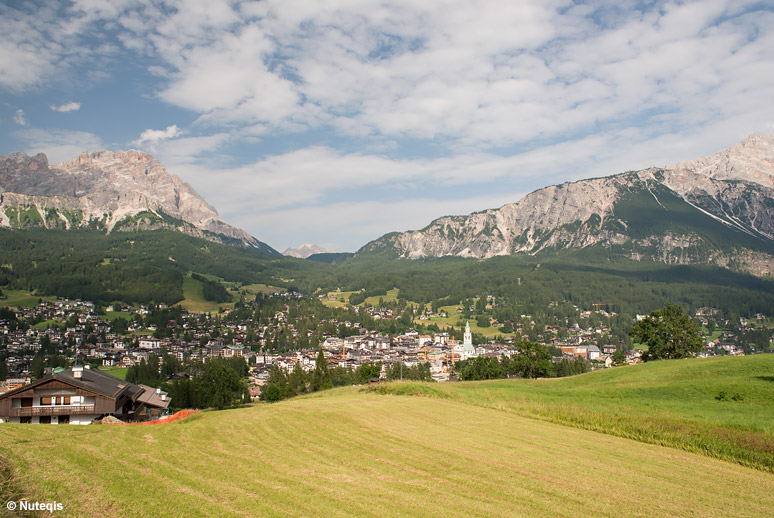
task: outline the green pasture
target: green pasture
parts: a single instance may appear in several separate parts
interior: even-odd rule
[[[59,326],[63,323],[59,320],[53,319],[50,319],[43,321],[33,325],[32,327],[39,330],[45,330],[52,326],[53,325]]]
[[[3,298],[0,298],[0,307],[10,307],[14,308],[18,307],[27,308],[31,308],[37,306],[40,299],[51,302],[56,302],[58,298],[54,297],[37,295],[25,290],[16,290],[2,287]]]
[[[448,306],[443,306],[439,308],[439,312],[442,310],[447,312],[447,317],[442,317],[436,316],[429,319],[423,320],[416,319],[414,322],[419,325],[423,325],[436,324],[442,329],[449,327],[464,328],[466,321],[462,315],[457,313],[456,309],[460,305],[452,305]],[[488,338],[493,338],[499,335],[507,335],[499,330],[497,326],[483,327],[478,327],[475,316],[472,316],[468,321],[470,324],[471,332],[483,335]]]
[[[279,293],[287,291],[286,288],[278,287],[265,284],[251,284],[247,285],[243,285],[236,288],[238,292],[244,291],[249,294],[254,296],[260,293],[263,294],[271,294],[277,292]]]
[[[99,370],[102,372],[109,374],[117,378],[124,379],[125,381],[128,370],[127,368],[117,367],[101,367]]]
[[[376,517],[389,516],[561,516],[644,517],[675,516],[766,516],[774,507],[774,478],[771,474],[698,454],[528,418],[501,409],[472,405],[446,398],[387,397],[347,388],[281,402],[218,412],[207,412],[174,424],[154,426],[114,426],[0,425],[0,452],[11,498],[63,503],[64,509],[56,516],[145,517],[276,516]]]
[[[597,371],[566,378],[530,380],[507,380],[425,385],[413,383],[389,384],[372,389],[379,392],[393,394],[418,394],[501,410],[519,415],[693,451],[774,472],[774,355],[660,361]]]
[[[346,306],[349,302],[349,296],[358,292],[354,291],[342,291],[338,289],[334,292],[330,292],[326,294],[326,298],[321,302],[328,307],[337,308],[342,308]],[[333,295],[336,298],[329,298]]]
[[[397,302],[399,292],[399,288],[394,288],[387,291],[386,295],[375,296],[367,297],[362,305],[378,306],[381,299],[383,303],[391,302]]]
[[[100,317],[104,320],[111,322],[118,319],[123,319],[129,321],[133,320],[134,314],[130,312],[116,311],[118,312],[107,312]]]
[[[185,309],[192,312],[203,313],[209,312],[212,313],[218,313],[220,308],[233,308],[235,302],[227,303],[219,303],[205,300],[203,294],[203,285],[201,281],[194,279],[187,275],[183,280],[183,293],[184,299],[179,304]]]

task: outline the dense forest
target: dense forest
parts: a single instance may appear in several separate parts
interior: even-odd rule
[[[415,261],[397,258],[389,253],[360,254],[336,265],[290,258],[268,256],[251,250],[221,245],[167,230],[105,233],[85,230],[53,231],[37,229],[12,231],[0,228],[0,287],[23,289],[37,294],[79,298],[104,304],[114,300],[129,303],[151,302],[173,304],[183,299],[183,278],[191,274],[203,284],[204,298],[224,303],[231,297],[220,282],[263,283],[310,295],[334,290],[355,291],[349,302],[360,305],[369,297],[385,295],[388,291],[398,287],[400,308],[409,303],[439,306],[459,304],[480,295],[496,296],[499,305],[488,313],[500,322],[514,322],[520,313],[546,318],[567,318],[573,307],[590,310],[594,304],[603,304],[607,310],[631,317],[658,309],[668,302],[682,305],[690,311],[707,306],[718,308],[726,315],[774,314],[774,281],[706,265],[677,265],[621,259],[601,248],[546,253],[533,256],[496,257],[488,260],[449,258]]]
[[[327,267],[323,264],[288,258],[278,258],[247,249],[221,245],[168,230],[105,233],[88,230],[73,230],[62,232],[35,229],[15,231],[0,228],[0,285],[39,293],[104,303],[117,300],[129,303],[152,302],[176,303],[183,299],[183,277],[189,272],[201,272],[230,282],[278,284],[297,290],[293,283],[298,274],[306,277],[309,271]],[[219,302],[227,299],[220,287],[204,279],[205,297]]]

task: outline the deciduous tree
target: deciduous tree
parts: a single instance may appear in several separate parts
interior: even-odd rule
[[[699,327],[684,311],[682,306],[666,303],[663,309],[654,311],[648,316],[634,324],[629,333],[632,340],[647,345],[648,349],[643,356],[644,361],[660,359],[673,359],[689,357],[702,350],[703,342]]]

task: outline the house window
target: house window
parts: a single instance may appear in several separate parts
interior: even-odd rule
[[[40,416],[39,419],[39,423],[42,424],[51,424],[51,416]]]
[[[20,418],[20,423],[25,424],[31,424],[31,417],[29,416],[23,416],[21,417]]]
[[[33,405],[33,398],[29,397],[25,398],[21,398],[21,407],[24,408],[32,407]]]
[[[40,405],[43,406],[48,406],[53,404],[53,398],[51,397],[41,397],[40,400]]]
[[[64,405],[70,405],[71,403],[71,397],[69,396],[64,396],[63,398],[62,396],[62,400],[61,404]]]
[[[58,424],[69,424],[70,420],[70,416],[60,416],[59,415]]]

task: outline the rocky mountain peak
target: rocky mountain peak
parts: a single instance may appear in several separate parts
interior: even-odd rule
[[[712,155],[694,160],[685,161],[670,165],[665,168],[677,172],[688,172],[719,180],[741,180],[756,183],[769,188],[774,188],[774,136],[752,134],[727,150],[720,151]]]
[[[303,244],[297,247],[292,247],[288,248],[282,252],[283,255],[303,259],[305,259],[312,255],[317,254],[329,253],[329,251],[324,248],[314,244]]]
[[[118,226],[130,224],[136,228],[159,227],[173,228],[200,237],[240,244],[276,254],[277,252],[240,229],[231,226],[220,219],[216,210],[210,205],[188,184],[166,170],[162,163],[147,153],[138,150],[120,151],[99,150],[83,153],[72,160],[49,166],[45,155],[41,154],[31,157],[23,153],[15,153],[7,157],[0,157],[0,190],[3,194],[0,204],[4,210],[0,211],[0,226],[33,225],[39,220],[43,226],[58,225],[63,221],[67,229],[74,224],[82,225],[95,220],[109,232]],[[4,209],[22,209],[28,217],[22,223],[18,212]],[[35,209],[40,215],[28,221],[30,208]],[[67,215],[78,213],[77,224]]]
[[[517,202],[464,216],[446,216],[437,219],[421,230],[389,234],[364,246],[359,253],[386,249],[410,259],[449,256],[487,258],[499,255],[534,254],[545,251],[601,246],[635,260],[646,258],[668,262],[705,262],[734,267],[761,274],[774,270],[774,136],[751,135],[739,144],[704,158],[682,162],[663,168],[653,168],[551,186],[532,192]]]

